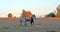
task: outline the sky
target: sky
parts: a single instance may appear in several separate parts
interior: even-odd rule
[[[44,16],[49,13],[52,12],[54,12],[55,11],[57,6],[60,4],[60,0],[0,0],[0,17],[7,17],[7,16],[8,13],[12,13],[14,15],[12,16],[20,17],[23,9],[27,11],[30,11],[38,17],[43,16]]]

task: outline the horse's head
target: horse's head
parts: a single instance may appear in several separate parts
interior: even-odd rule
[[[36,16],[35,15],[31,15],[35,18],[36,20]]]

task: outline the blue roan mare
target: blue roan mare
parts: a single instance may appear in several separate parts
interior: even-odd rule
[[[33,24],[34,26],[34,19],[36,18],[35,15],[33,15],[28,18],[30,19],[27,19],[21,16],[20,19],[20,24],[22,27],[22,22],[25,22],[25,26],[27,26],[27,22],[29,21],[32,27]]]

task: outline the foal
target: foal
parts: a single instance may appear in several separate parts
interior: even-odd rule
[[[37,16],[34,15],[30,16],[30,23],[32,27],[32,23],[34,26],[34,19],[36,19],[36,17]]]

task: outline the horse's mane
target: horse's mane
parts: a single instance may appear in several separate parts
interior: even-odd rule
[[[24,18],[29,18],[32,14],[30,11],[26,12],[28,11],[24,11],[23,10],[22,15]]]

